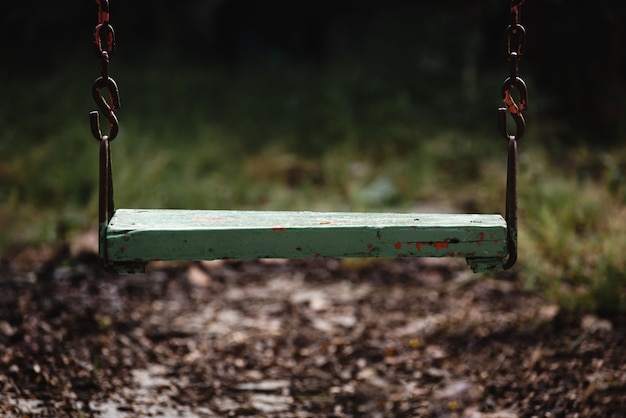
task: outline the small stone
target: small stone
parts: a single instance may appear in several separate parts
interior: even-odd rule
[[[289,410],[293,402],[293,398],[289,396],[262,394],[254,394],[250,396],[250,402],[253,408],[262,413],[272,413],[285,412]]]
[[[286,389],[290,387],[290,380],[266,380],[261,382],[249,383],[243,383],[236,386],[237,390],[251,391],[270,392],[282,389]]]
[[[585,315],[581,321],[581,328],[585,331],[593,333],[598,331],[605,332],[611,332],[613,328],[612,324],[609,320],[601,319],[593,315]]]
[[[6,336],[9,337],[13,336],[16,332],[15,328],[14,328],[6,321],[0,321],[0,333],[1,333]]]
[[[475,402],[481,395],[481,389],[470,382],[462,380],[452,381],[441,388],[435,391],[433,395],[435,399],[442,400],[446,400],[451,401],[447,404],[450,405],[450,402],[455,402],[458,408],[462,402],[462,404],[470,404]]]
[[[210,275],[205,271],[196,265],[193,265],[188,268],[187,273],[187,278],[190,284],[194,286],[201,287],[208,287],[212,284],[212,279]]]

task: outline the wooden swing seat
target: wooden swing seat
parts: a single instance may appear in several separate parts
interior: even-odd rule
[[[117,209],[108,223],[104,225],[103,244],[107,262],[120,272],[132,273],[143,272],[148,261],[165,260],[191,260],[334,257],[339,258],[385,257],[464,257],[475,272],[500,270],[507,253],[507,224],[502,216],[490,214],[423,214],[284,211],[272,211],[133,209]]]

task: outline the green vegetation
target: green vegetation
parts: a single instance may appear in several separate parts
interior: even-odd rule
[[[588,149],[578,147],[565,154],[563,159],[557,163],[550,159],[540,150],[534,149],[529,152],[529,158],[522,168],[522,192],[520,197],[523,221],[521,228],[520,244],[523,255],[522,272],[530,280],[528,284],[537,284],[562,307],[572,311],[596,311],[602,313],[621,311],[626,307],[626,261],[623,256],[626,250],[626,182],[622,175],[626,168],[626,155],[623,149],[606,152],[591,153]]]
[[[454,85],[447,88],[414,86],[410,82],[348,68],[319,72],[306,68],[285,70],[270,64],[260,71],[241,71],[234,76],[221,69],[113,67],[112,71],[121,88],[120,135],[112,144],[116,204],[126,207],[212,208],[412,211],[427,208],[473,212],[503,212],[506,147],[491,119],[498,101],[489,100],[484,107],[472,106],[459,117]],[[626,238],[626,146],[601,152],[580,145],[568,149],[548,137],[552,125],[534,114],[530,130],[520,145],[520,259],[516,268],[527,287],[540,289],[566,310],[612,313],[626,308]],[[61,67],[42,78],[26,75],[5,85],[5,94],[12,99],[0,102],[0,254],[7,255],[16,247],[60,240],[65,234],[97,226],[97,145],[89,133],[88,113],[92,108],[90,86],[98,67],[79,65]],[[486,80],[477,81],[498,93],[498,84]]]

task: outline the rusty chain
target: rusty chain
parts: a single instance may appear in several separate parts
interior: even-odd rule
[[[101,141],[105,139],[109,141],[114,140],[117,136],[119,128],[119,123],[114,111],[120,108],[120,103],[119,90],[115,81],[110,77],[109,72],[110,60],[115,51],[115,33],[113,28],[109,21],[109,0],[96,0],[98,7],[98,23],[94,30],[94,43],[97,55],[100,59],[100,76],[94,81],[92,89],[92,95],[100,111],[108,122],[109,126],[109,135],[104,135],[101,130],[98,111],[94,111],[90,112],[90,121],[92,133],[96,140]],[[108,90],[109,102],[104,98],[103,90]]]
[[[110,143],[117,137],[119,129],[119,123],[115,112],[120,106],[119,88],[109,72],[110,60],[115,51],[115,32],[109,20],[109,0],[96,0],[98,8],[98,22],[93,33],[93,40],[96,53],[100,61],[100,75],[94,82],[92,88],[92,96],[99,110],[90,112],[90,123],[92,135],[100,143],[99,172],[99,252],[102,260],[107,260],[105,235],[106,226],[112,217],[114,209]],[[102,132],[100,124],[100,112],[108,122],[109,128],[108,136]],[[104,92],[108,90],[108,102],[105,97]]]
[[[525,134],[526,122],[522,112],[528,107],[528,94],[525,82],[519,75],[519,63],[526,47],[526,32],[521,23],[521,7],[526,0],[511,0],[510,7],[511,21],[505,32],[506,40],[506,48],[509,64],[509,77],[502,83],[501,92],[504,107],[499,107],[499,131],[508,142],[508,153],[505,215],[507,226],[507,235],[508,257],[503,265],[503,269],[509,269],[516,263],[517,257],[518,202],[517,197],[517,142]],[[507,114],[511,115],[515,125],[515,132],[511,134],[507,127]],[[513,92],[517,92],[517,102],[514,96]]]
[[[509,77],[503,82],[501,90],[502,99],[506,107],[499,108],[500,118],[500,122],[499,127],[502,134],[506,139],[513,137],[517,140],[521,139],[525,131],[526,123],[522,112],[527,109],[528,101],[527,87],[524,81],[519,75],[519,64],[526,46],[526,32],[524,27],[522,26],[520,12],[525,0],[511,0],[511,22],[506,31],[506,50],[510,68]],[[508,112],[515,122],[516,130],[514,134],[509,134],[506,123],[506,116]],[[516,102],[513,93],[517,91],[518,101]]]

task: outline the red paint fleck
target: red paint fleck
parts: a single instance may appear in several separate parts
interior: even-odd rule
[[[424,243],[416,243],[416,247],[418,252],[421,252],[421,248],[423,244]]]
[[[373,248],[373,244],[369,243],[368,242],[367,247],[368,249],[372,249]]]
[[[480,235],[480,239],[482,242],[485,238],[485,234],[481,232]]]
[[[497,245],[499,241],[500,240],[494,240],[494,244]]]
[[[271,229],[274,231],[277,232],[284,232],[284,228],[282,227],[275,227]]]
[[[380,231],[377,231],[377,232],[376,236],[379,241],[381,239],[381,235]]]
[[[127,250],[126,244],[125,246],[124,244],[121,248],[121,251],[124,252]]]
[[[449,244],[446,242],[437,242],[433,244],[435,248],[437,251],[442,249],[446,249],[449,248]]]
[[[397,250],[398,248],[398,250],[402,248],[402,243],[398,242],[397,241],[394,245]]]
[[[322,255],[320,253],[316,253],[314,257],[316,258],[316,259],[320,257]]]

